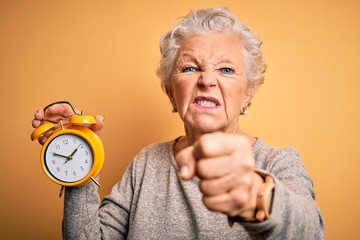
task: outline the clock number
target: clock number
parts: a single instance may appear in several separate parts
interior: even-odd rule
[[[73,175],[74,176],[78,175],[77,174],[74,170]]]
[[[88,164],[88,159],[85,159],[85,163]]]
[[[81,171],[84,171],[84,167],[82,166],[80,167]]]
[[[76,140],[74,138],[73,140],[74,144],[76,144]]]
[[[60,168],[58,166],[56,170],[58,171],[56,172],[60,172]]]
[[[83,148],[83,144],[80,144],[80,148],[82,149]]]
[[[62,140],[63,144],[67,145],[68,143],[68,139],[64,139]]]
[[[65,175],[67,176],[68,171],[65,171]]]
[[[56,144],[55,147],[58,151],[60,149],[60,145],[58,144]]]
[[[86,156],[89,155],[88,151],[85,151],[85,154]]]

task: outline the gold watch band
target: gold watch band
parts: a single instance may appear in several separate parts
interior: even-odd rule
[[[272,177],[263,173],[259,172],[255,172],[259,175],[264,179],[264,181],[260,187],[259,191],[257,195],[256,204],[256,211],[253,218],[251,219],[246,219],[238,217],[232,217],[228,216],[228,220],[229,228],[233,226],[234,222],[239,221],[257,221],[261,222],[269,218],[270,216],[270,209],[272,198],[272,191],[275,187],[275,183]]]
[[[255,215],[255,219],[258,221],[263,221],[269,218],[270,216],[270,209],[272,194],[272,190],[274,189],[275,185],[273,178],[269,175],[265,176],[265,181],[260,187],[260,189],[257,196],[257,210]]]

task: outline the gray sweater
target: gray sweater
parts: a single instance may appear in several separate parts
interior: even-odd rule
[[[291,148],[277,149],[266,144],[259,138],[253,147],[257,170],[274,177],[276,186],[274,192],[270,219],[263,222],[237,222],[230,228],[225,214],[210,211],[202,204],[202,196],[198,186],[199,179],[195,177],[190,181],[184,181],[179,178],[173,150],[174,141],[150,145],[140,151],[127,169],[121,181],[114,186],[110,195],[100,201],[96,185],[92,183],[76,188],[66,187],[65,198],[63,232],[64,239],[200,239],[325,239],[325,233],[324,220],[315,201],[315,195],[313,189],[313,182],[301,161],[299,154]]]

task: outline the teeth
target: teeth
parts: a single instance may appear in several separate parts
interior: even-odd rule
[[[197,102],[197,104],[202,106],[209,107],[215,107],[216,105],[217,104],[211,101],[203,100],[201,100]]]

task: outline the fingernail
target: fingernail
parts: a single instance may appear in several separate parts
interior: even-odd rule
[[[187,177],[189,174],[189,167],[187,166],[182,166],[180,169],[180,176],[183,177]]]

